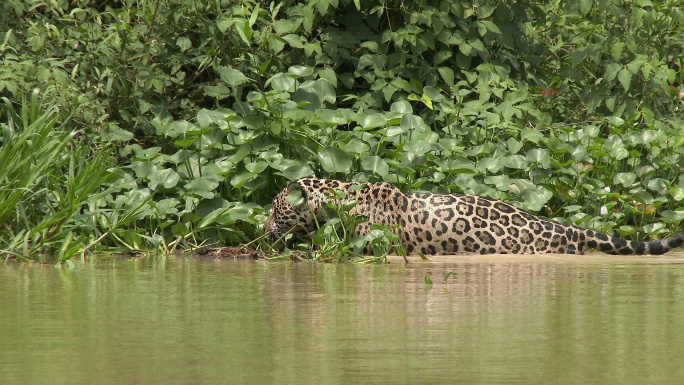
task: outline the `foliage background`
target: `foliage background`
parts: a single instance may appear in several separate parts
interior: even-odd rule
[[[558,220],[637,239],[662,237],[682,229],[684,130],[682,103],[684,96],[684,14],[678,1],[583,0],[574,2],[548,1],[412,1],[312,0],[299,2],[159,0],[47,1],[6,0],[0,8],[0,95],[6,103],[0,111],[2,156],[24,153],[21,168],[0,165],[0,237],[3,254],[27,259],[56,254],[61,261],[90,250],[178,250],[205,244],[238,244],[259,236],[271,198],[290,181],[306,175],[361,180],[384,180],[410,191],[466,192],[507,200],[525,209]],[[54,145],[44,154],[34,154],[34,136]],[[40,170],[35,178],[16,178]]]

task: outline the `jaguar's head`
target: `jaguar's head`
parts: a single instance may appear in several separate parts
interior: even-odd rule
[[[282,241],[282,237],[288,233],[310,233],[316,229],[316,223],[313,213],[315,209],[312,205],[310,199],[312,199],[311,193],[307,191],[301,180],[290,184],[277,195],[273,201],[271,210],[264,226],[264,230],[270,241],[273,242]],[[279,242],[281,247],[285,244]]]

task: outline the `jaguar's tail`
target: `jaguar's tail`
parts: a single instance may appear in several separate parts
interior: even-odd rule
[[[656,240],[648,242],[634,241],[625,240],[617,237],[612,237],[589,230],[586,234],[586,246],[608,254],[619,255],[660,255],[684,245],[684,232],[678,233],[670,237],[660,240]]]

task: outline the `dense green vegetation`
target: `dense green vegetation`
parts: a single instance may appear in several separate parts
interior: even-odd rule
[[[511,201],[524,209],[566,222],[637,239],[661,237],[682,229],[684,190],[684,84],[684,14],[679,1],[615,0],[544,2],[476,0],[470,2],[322,0],[300,2],[160,0],[42,1],[7,0],[0,3],[0,95],[5,103],[0,109],[0,254],[29,260],[56,255],[60,260],[101,250],[182,250],[202,245],[238,244],[258,237],[271,199],[287,183],[305,175],[391,182],[406,190],[473,193]]]

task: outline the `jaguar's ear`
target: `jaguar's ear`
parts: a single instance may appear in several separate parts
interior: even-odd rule
[[[291,204],[296,207],[302,205],[306,199],[306,195],[304,190],[298,182],[292,182],[287,186],[286,190],[287,194],[286,198],[287,202]]]

